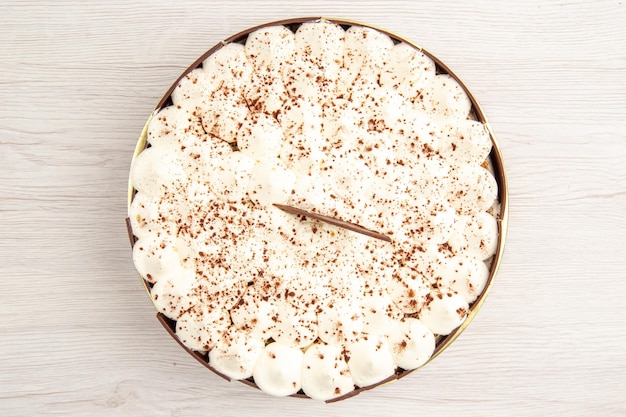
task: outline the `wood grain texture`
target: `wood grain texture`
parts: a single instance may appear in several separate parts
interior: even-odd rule
[[[528,1],[517,4],[484,0],[434,1],[263,0],[163,1],[58,2],[33,0],[0,4],[0,315],[0,416],[123,416],[404,415],[527,416],[626,416],[626,320],[623,312],[626,289],[626,35],[626,6],[619,1]],[[323,15],[364,21],[393,31],[427,48],[452,68],[478,97],[500,142],[510,183],[511,213],[508,241],[501,271],[484,306],[472,324],[448,350],[422,370],[398,382],[328,406],[310,400],[272,398],[238,383],[227,383],[194,362],[161,328],[133,268],[124,224],[128,167],[136,140],[150,111],[175,77],[200,54],[223,38],[264,21],[307,15]]]

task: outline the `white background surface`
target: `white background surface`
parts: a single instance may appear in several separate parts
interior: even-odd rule
[[[0,416],[278,416],[343,415],[366,416],[404,415],[471,416],[613,416],[626,416],[626,220],[626,4],[616,1],[528,1],[524,2],[468,1],[271,1],[54,1],[0,1]],[[503,152],[510,185],[511,210],[509,236],[501,271],[481,312],[455,344],[424,369],[400,381],[331,406],[303,399],[269,397],[240,383],[223,381],[195,362],[163,330],[133,268],[125,227],[127,174],[134,146],[148,114],[173,80],[201,53],[227,36],[268,20],[311,15],[351,18],[386,28],[421,44],[447,63],[477,96],[491,122]]]

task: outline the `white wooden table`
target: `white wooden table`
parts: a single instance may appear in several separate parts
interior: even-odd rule
[[[544,1],[508,2],[465,0],[448,4],[438,1],[272,0],[58,2],[48,1],[0,1],[0,416],[176,416],[343,415],[366,416],[406,415],[467,416],[626,416],[626,220],[626,5],[619,1]],[[349,18],[387,28],[424,46],[446,62],[469,86],[481,102],[500,142],[510,182],[511,212],[508,243],[501,271],[484,307],[466,332],[443,354],[424,369],[395,383],[330,406],[310,400],[270,397],[237,382],[227,383],[197,364],[163,330],[133,268],[125,229],[127,173],[134,144],[151,109],[176,76],[204,51],[225,37],[267,20],[314,15]]]

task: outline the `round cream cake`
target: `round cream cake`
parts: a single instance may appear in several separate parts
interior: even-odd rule
[[[132,162],[130,180],[135,193],[128,213],[135,241],[132,260],[146,282],[157,310],[175,323],[176,337],[188,348],[206,355],[209,366],[231,379],[247,379],[270,395],[285,396],[300,393],[318,400],[332,400],[422,366],[431,358],[439,342],[463,325],[475,301],[483,294],[493,270],[492,263],[500,242],[498,184],[490,168],[491,136],[488,127],[476,119],[470,96],[454,77],[442,72],[433,59],[419,49],[375,29],[359,25],[343,26],[327,20],[314,20],[292,27],[280,24],[264,26],[249,33],[244,41],[226,43],[178,81],[165,105],[155,111],[147,127],[147,145]],[[295,215],[273,205],[282,204],[345,221],[388,237],[385,241],[304,215]]]

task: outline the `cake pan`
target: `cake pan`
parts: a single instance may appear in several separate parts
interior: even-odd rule
[[[447,74],[454,78],[465,91],[473,105],[469,116],[486,125],[493,145],[488,159],[489,167],[495,178],[498,185],[498,195],[497,210],[493,213],[496,218],[498,227],[498,246],[490,264],[490,274],[484,290],[471,305],[466,320],[449,335],[438,337],[433,355],[423,366],[427,364],[443,352],[468,326],[477,314],[484,302],[498,272],[504,252],[508,221],[508,189],[502,155],[494,134],[485,114],[475,97],[459,77],[440,59],[414,42],[391,32],[365,23],[345,19],[316,16],[287,19],[269,22],[249,28],[227,38],[214,46],[199,57],[175,80],[159,101],[149,116],[140,135],[133,154],[132,161],[147,147],[147,130],[152,117],[162,108],[172,104],[170,96],[180,80],[191,71],[201,66],[204,60],[228,43],[245,43],[248,35],[256,30],[270,26],[283,25],[295,32],[302,23],[324,20],[340,25],[345,29],[354,26],[371,28],[387,35],[396,43],[403,42],[421,51],[435,62],[437,74]],[[157,313],[157,319],[171,336],[192,356],[203,365],[226,380],[231,379],[217,371],[208,363],[208,357],[185,346],[175,335],[176,322],[166,317],[161,313]],[[420,369],[422,367],[412,370],[397,370],[395,374],[384,380],[373,385],[356,389],[342,396],[326,401],[331,402],[343,400],[375,387],[398,380]],[[129,210],[135,191],[129,178],[127,206]],[[132,248],[136,239],[133,235],[128,217],[126,223]],[[241,380],[241,383],[258,388],[252,379]],[[141,278],[141,280],[150,297],[151,284]],[[309,398],[301,391],[291,396]]]

